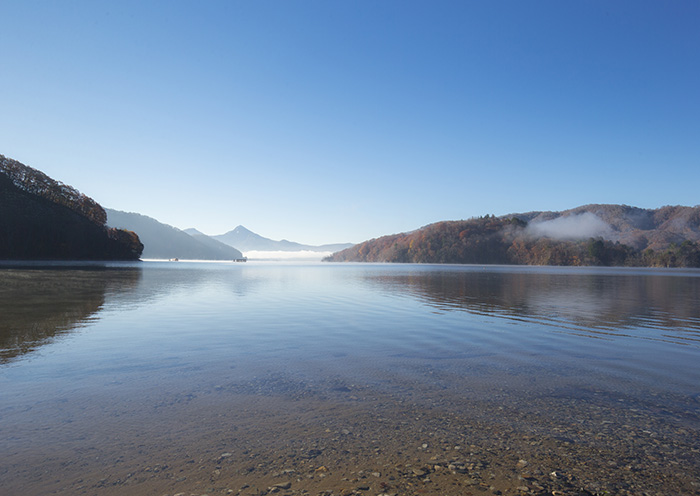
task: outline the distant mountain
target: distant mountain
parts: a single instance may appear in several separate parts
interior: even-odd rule
[[[138,233],[144,245],[142,258],[163,259],[169,259],[173,258],[199,260],[230,260],[239,259],[243,257],[239,250],[205,236],[193,236],[172,226],[161,223],[154,219],[137,213],[129,213],[110,209],[106,209],[108,225],[132,230]]]
[[[500,217],[488,216],[467,220],[438,222],[408,233],[397,234],[370,240],[334,254],[324,260],[332,261],[494,264],[641,266],[686,267],[700,267],[700,207],[668,206],[653,210],[620,205],[588,205],[561,212],[531,212]]]
[[[249,230],[243,226],[240,225],[233,230],[221,235],[210,236],[212,238],[218,240],[230,246],[234,246],[243,252],[252,251],[285,251],[290,252],[299,251],[332,252],[348,248],[353,245],[349,243],[318,245],[306,245],[286,240],[277,241],[263,237]]]
[[[108,228],[105,224],[106,216],[104,209],[95,201],[71,187],[53,179],[42,172],[0,155],[0,260],[138,260],[143,247],[137,235],[133,232]]]

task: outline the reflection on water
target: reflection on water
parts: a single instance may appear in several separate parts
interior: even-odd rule
[[[339,274],[314,278],[322,297],[334,296],[337,300],[326,309],[331,312],[347,296],[333,284],[357,284],[358,290],[408,298],[427,304],[439,312],[463,311],[475,315],[531,322],[584,336],[603,338],[608,335],[667,341],[694,346],[700,345],[700,273],[696,271],[662,272],[647,270],[588,270],[458,267],[383,267],[369,266],[347,272],[347,266],[338,270]],[[4,361],[33,349],[51,338],[88,324],[103,309],[134,309],[159,299],[187,296],[200,302],[208,297],[220,303],[230,303],[260,292],[274,293],[281,310],[292,295],[286,293],[281,300],[279,292],[298,291],[299,282],[309,282],[308,273],[300,279],[299,269],[282,271],[277,267],[257,267],[253,270],[236,270],[214,264],[152,264],[148,266],[125,264],[121,266],[88,265],[76,268],[67,266],[0,269],[0,360]],[[301,303],[308,306],[307,296],[314,295],[310,285],[303,288],[308,294],[297,294]],[[331,268],[309,266],[300,271],[322,272]],[[246,306],[259,305],[247,299]],[[334,289],[327,293],[324,284]]]
[[[151,304],[155,301],[190,294],[195,301],[207,293],[226,294],[237,298],[253,290],[263,278],[252,274],[242,277],[240,272],[229,272],[214,264],[148,264],[134,263],[88,263],[77,265],[68,263],[24,262],[20,264],[6,264],[0,268],[0,364],[34,350],[39,346],[51,343],[53,338],[84,327],[91,322],[97,322],[101,311],[133,310]]]
[[[487,494],[696,494],[700,487],[700,359],[700,271],[679,271],[387,265],[144,263],[71,266],[0,267],[0,481],[9,494],[235,494],[250,496],[279,491],[294,470],[289,494],[476,494],[475,487]]]
[[[92,321],[97,313],[103,308],[106,299],[116,298],[120,295],[135,290],[141,275],[140,268],[107,268],[96,265],[87,265],[77,268],[58,265],[53,267],[38,266],[25,268],[0,269],[0,357],[0,363],[4,363],[22,354],[32,351],[39,345],[48,343],[51,339],[81,327]]]
[[[700,272],[657,273],[649,270],[603,270],[585,269],[580,271],[543,269],[537,270],[462,269],[374,275],[367,277],[390,292],[404,292],[441,310],[456,310],[517,320],[526,319],[593,337],[604,337],[608,332],[647,339],[670,340],[679,344],[700,345]]]
[[[688,364],[695,356],[681,353],[677,345],[697,349],[700,344],[700,271],[679,271],[518,268],[490,267],[274,265],[152,263],[104,266],[8,268],[0,271],[0,360],[8,360],[53,342],[55,337],[79,329],[110,329],[97,343],[115,342],[93,353],[113,353],[121,349],[132,366],[153,369],[174,360],[190,360],[205,368],[229,360],[247,360],[254,356],[257,366],[269,360],[277,366],[299,372],[310,359],[324,361],[329,357],[355,365],[344,372],[376,376],[395,357],[431,360],[466,359],[474,370],[485,366],[524,372],[528,366],[542,367],[543,356],[558,375],[573,365],[588,366],[587,362],[570,362],[571,357],[594,359],[603,373],[649,374],[650,365],[662,369],[669,353],[683,357],[678,366]],[[392,364],[392,370],[409,369],[414,362]],[[94,340],[80,339],[84,346]]]

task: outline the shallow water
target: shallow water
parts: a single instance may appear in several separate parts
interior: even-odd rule
[[[8,494],[46,493],[75,494],[318,494],[326,490],[338,494],[500,494],[605,494],[700,494],[700,271],[457,266],[288,264],[151,263],[11,266],[0,269],[0,484]]]

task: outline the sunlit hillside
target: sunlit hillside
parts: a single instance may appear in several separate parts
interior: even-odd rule
[[[493,264],[627,266],[700,267],[700,207],[671,206],[650,210],[620,205],[589,205],[562,212],[533,212],[500,217],[488,216],[467,220],[438,222],[409,233],[396,234],[367,241],[327,257],[327,261]]]

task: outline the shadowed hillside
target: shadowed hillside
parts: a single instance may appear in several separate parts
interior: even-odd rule
[[[107,228],[105,224],[106,216],[104,209],[93,200],[74,189],[50,178],[41,172],[0,155],[0,259],[11,260],[137,260],[141,254],[143,247],[137,235],[129,231]]]
[[[588,205],[561,212],[532,212],[501,217],[488,216],[467,220],[438,222],[409,233],[396,234],[367,241],[327,257],[327,261],[489,264],[632,266],[683,267],[700,267],[700,207],[667,206],[654,211],[621,205]]]

